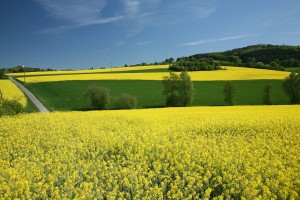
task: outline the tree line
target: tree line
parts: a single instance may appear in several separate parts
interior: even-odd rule
[[[112,99],[110,95],[111,91],[107,88],[93,85],[86,90],[85,97],[90,100],[90,105],[94,108],[100,110],[108,110],[112,101]],[[136,108],[137,102],[137,100],[135,96],[127,94],[128,93],[122,93],[121,95],[114,99],[114,108],[117,109],[132,109]]]
[[[163,94],[166,99],[166,106],[186,106],[192,103],[195,92],[191,78],[187,72],[188,71],[182,71],[179,75],[173,72],[170,72],[169,76],[164,76],[162,83],[164,87]],[[290,99],[291,104],[300,104],[300,73],[297,74],[293,71],[284,81],[282,84],[283,89]],[[230,81],[225,82],[223,91],[224,95],[224,100],[225,104],[231,106],[235,105],[236,89],[234,82]],[[272,95],[272,85],[268,83],[265,86],[262,92],[262,100],[265,105],[271,105],[276,104]]]
[[[288,67],[300,67],[300,46],[275,45],[267,45],[261,44],[259,45],[254,45],[235,49],[222,52],[212,53],[208,53],[198,54],[187,57],[182,57],[182,59],[191,60],[196,60],[200,61],[203,59],[210,59],[220,63],[220,65],[231,66],[229,65],[236,66],[249,67],[265,69],[280,70],[284,70]]]
[[[170,72],[168,76],[164,76],[162,81],[163,89],[162,93],[166,100],[165,106],[169,107],[184,107],[190,105],[193,101],[195,90],[190,76],[187,71],[183,71],[179,74],[174,72]],[[110,90],[106,88],[95,86],[90,86],[87,90],[85,95],[90,101],[91,106],[96,109],[103,110],[109,109],[109,107],[111,100],[110,94]],[[283,89],[290,99],[291,104],[300,104],[300,74],[298,73],[292,72],[284,81],[282,84]],[[136,108],[137,101],[136,97],[125,93],[122,94],[114,100],[116,109],[131,109]],[[233,81],[225,82],[223,91],[224,95],[224,101],[226,105],[232,106],[236,104],[236,87]],[[268,83],[264,87],[262,94],[262,100],[265,105],[272,105],[276,103],[272,95],[272,85]]]
[[[217,70],[221,70],[219,63],[213,60],[207,59],[202,59],[201,61],[191,60],[180,59],[174,63],[170,64],[169,69],[175,71],[206,71]]]

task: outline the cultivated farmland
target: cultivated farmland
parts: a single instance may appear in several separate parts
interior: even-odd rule
[[[76,73],[65,74],[55,75],[39,74],[39,76],[33,76],[34,72],[30,76],[26,78],[26,83],[47,82],[61,81],[84,80],[162,80],[162,77],[168,75],[168,72],[153,72],[150,70],[157,69],[163,69],[167,70],[168,65],[165,65],[164,68],[161,66],[154,66],[146,68],[143,73],[140,67],[136,68],[141,72],[129,73],[135,70],[126,71],[132,67],[122,68],[115,68],[119,70],[124,69],[125,71],[117,71],[114,73],[109,73],[108,69],[103,69],[103,73],[99,73],[102,70],[97,70],[98,73],[86,73],[83,69],[81,72],[83,74],[78,73],[81,71],[75,71]],[[193,81],[205,81],[228,80],[281,80],[288,76],[289,72],[276,71],[272,70],[254,69],[250,68],[234,67],[222,67],[227,70],[207,71],[201,71],[189,72],[190,75]],[[17,80],[24,81],[22,77]],[[22,76],[21,74],[17,75]]]
[[[13,83],[9,80],[0,80],[0,91],[2,92],[3,96],[3,98],[11,99],[15,99],[19,101],[23,106],[26,106],[27,104],[27,99],[23,92]]]
[[[63,198],[102,199],[202,199],[206,198],[229,199],[255,199],[298,199],[300,190],[300,166],[299,161],[300,141],[300,106],[237,106],[235,107],[205,107],[171,108],[124,111],[106,111],[74,112],[43,114],[30,114],[13,117],[2,117],[0,125],[0,197],[4,198],[39,199],[59,199]]]
[[[162,77],[168,75],[168,65],[160,65],[158,66],[128,67],[108,69],[87,70],[75,71],[66,71],[49,72],[33,72],[27,74],[26,83],[26,87],[33,92],[46,107],[52,111],[85,110],[91,109],[88,100],[84,98],[84,94],[87,88],[91,85],[103,86],[109,88],[112,92],[112,98],[115,98],[124,92],[136,96],[138,101],[137,108],[161,107],[165,106],[165,100],[162,94],[163,87],[161,83]],[[281,86],[283,80],[290,72],[234,67],[222,67],[225,70],[189,72],[192,78],[196,92],[192,106],[207,105],[224,105],[223,89],[225,82],[223,81],[233,80],[237,88],[237,99],[236,101],[238,105],[259,105],[263,104],[262,97],[263,87],[268,83],[272,85],[272,91],[276,104],[288,104],[288,98],[284,93]],[[23,81],[22,73],[13,75],[20,75],[19,81]],[[61,73],[69,73],[67,74],[59,74]]]

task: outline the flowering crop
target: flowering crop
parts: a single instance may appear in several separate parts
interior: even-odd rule
[[[27,99],[24,93],[13,83],[9,80],[0,80],[0,91],[2,92],[3,96],[3,98],[11,99],[15,99],[19,101],[24,106],[26,106],[27,102]]]
[[[300,106],[238,106],[234,107],[205,107],[171,108],[122,111],[101,111],[56,113],[44,114],[37,113],[1,118],[0,129],[0,198],[41,199],[94,199],[206,199],[210,198],[221,199],[299,199],[300,187],[300,114]]]
[[[169,67],[169,65],[152,65],[148,66],[144,66],[124,67],[110,68],[87,70],[78,70],[58,71],[54,71],[34,72],[26,72],[27,77],[28,76],[49,75],[63,75],[70,74],[68,75],[75,74],[85,74],[102,73],[119,72],[128,71],[143,70],[162,69],[168,69]],[[12,73],[6,74],[9,76],[20,76],[22,77],[24,75],[23,72],[19,72],[21,73]]]
[[[226,67],[226,70],[208,71],[199,71],[189,72],[190,75],[193,81],[202,81],[225,80],[246,80],[279,79],[283,79],[289,75],[289,72],[276,71],[272,70],[256,69],[251,68],[233,67]],[[170,73],[166,72],[159,72],[137,73],[132,73],[131,74],[129,70],[128,73],[123,72],[121,73],[108,73],[76,74],[60,75],[38,76],[32,76],[26,78],[26,82],[49,82],[56,81],[79,80],[162,80],[162,76],[166,76]],[[24,80],[21,78],[17,78],[21,81]],[[81,72],[84,73],[84,70]]]

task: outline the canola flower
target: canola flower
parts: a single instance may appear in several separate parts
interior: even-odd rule
[[[0,131],[0,199],[136,199],[299,199],[300,189],[300,114],[300,106],[236,106],[234,107],[197,107],[152,109],[138,110],[74,112],[41,114],[37,113],[1,118]]]
[[[169,65],[150,65],[148,66],[142,66],[122,67],[117,67],[109,68],[99,69],[75,70],[70,70],[60,71],[62,70],[54,71],[34,72],[26,72],[27,77],[28,76],[45,75],[64,75],[69,74],[69,75],[73,74],[77,74],[102,73],[119,72],[140,70],[144,70],[163,69],[168,69],[169,67]],[[20,73],[9,73],[6,75],[11,76],[16,76],[21,77],[25,74],[22,72],[18,72]]]
[[[11,99],[15,99],[19,101],[23,106],[26,106],[27,102],[27,99],[25,95],[14,83],[9,80],[0,80],[0,91],[2,92],[3,98]]]
[[[287,77],[291,72],[286,72],[271,70],[258,69],[237,67],[223,67],[227,70],[205,71],[200,71],[188,72],[193,81],[203,81],[226,80],[252,80],[275,79],[283,79]],[[132,73],[131,74],[129,70],[128,73],[117,73],[85,74],[77,74],[63,75],[35,76],[27,77],[26,80],[27,83],[42,82],[65,81],[78,80],[162,80],[162,76],[167,76],[170,74],[167,72],[160,72],[136,73]],[[22,76],[17,80],[23,81]]]

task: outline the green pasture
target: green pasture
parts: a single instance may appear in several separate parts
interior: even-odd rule
[[[27,100],[27,103],[25,107],[25,112],[31,113],[32,112],[39,112],[38,108],[34,105],[32,101],[26,96]]]
[[[49,109],[53,111],[87,110],[93,109],[89,106],[89,101],[84,96],[86,90],[90,85],[95,85],[109,88],[111,91],[111,97],[114,98],[123,93],[127,93],[136,96],[138,101],[137,109],[138,108],[164,107],[165,103],[165,100],[162,94],[163,86],[161,81],[150,81],[136,80],[132,81],[128,80],[96,80],[91,81],[74,81],[52,82],[31,83],[27,83],[26,87],[33,92],[40,101]],[[283,91],[281,85],[283,80],[246,80],[244,81],[233,81],[236,87],[236,105],[261,105],[263,97],[263,89],[266,83],[270,83],[272,86],[272,93],[276,104],[288,104],[289,100]],[[223,90],[225,81],[201,81],[193,83],[196,91],[192,106],[209,106],[224,105],[224,97]],[[113,103],[110,108],[113,109]]]

